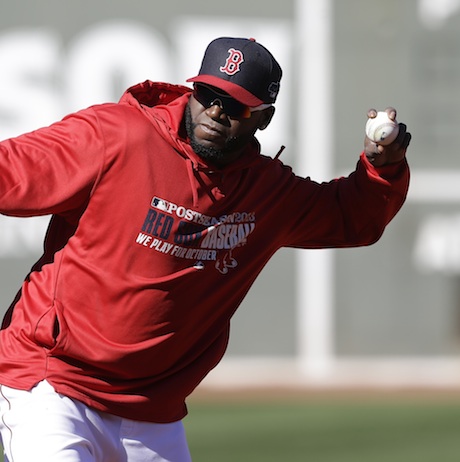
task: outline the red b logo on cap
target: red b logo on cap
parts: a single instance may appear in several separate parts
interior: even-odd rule
[[[240,71],[240,66],[244,59],[243,55],[241,51],[231,48],[228,50],[229,56],[226,60],[225,66],[220,67],[220,71],[225,73],[229,75],[233,75]]]

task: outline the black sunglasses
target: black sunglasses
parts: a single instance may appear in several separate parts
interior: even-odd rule
[[[218,105],[226,115],[232,118],[250,118],[252,111],[250,107],[241,103],[229,95],[225,93],[218,92],[218,90],[203,84],[195,84],[194,87],[193,95],[198,102],[206,108],[208,108],[214,105]]]

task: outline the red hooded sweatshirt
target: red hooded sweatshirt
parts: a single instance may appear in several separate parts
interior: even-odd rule
[[[227,346],[230,319],[270,256],[282,247],[311,248],[360,246],[374,243],[403,204],[408,189],[409,173],[406,161],[376,169],[361,155],[356,171],[348,177],[321,184],[297,176],[280,161],[261,155],[256,139],[238,161],[220,170],[207,164],[192,152],[184,132],[183,116],[190,94],[189,88],[147,81],[127,91],[118,104],[101,104],[73,114],[50,126],[0,143],[0,213],[15,216],[52,215],[41,259],[35,264],[6,315],[0,333],[0,384],[27,390],[45,378],[59,392],[100,410],[134,420],[169,422],[181,419],[186,413],[185,399],[221,359]]]

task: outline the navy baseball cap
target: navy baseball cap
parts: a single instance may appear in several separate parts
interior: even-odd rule
[[[227,93],[240,102],[250,107],[256,107],[263,104],[274,104],[279,91],[282,72],[281,67],[270,52],[254,39],[222,37],[214,40],[207,47],[198,76],[186,80],[188,82],[201,83],[213,86]]]

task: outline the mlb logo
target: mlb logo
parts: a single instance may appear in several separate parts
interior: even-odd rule
[[[169,206],[169,202],[157,197],[154,197],[151,202],[151,205],[152,207],[165,212],[168,212]]]

